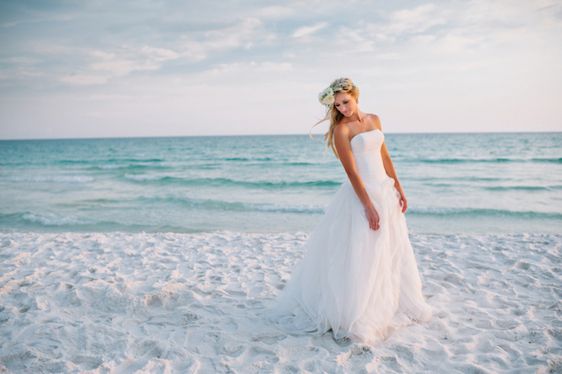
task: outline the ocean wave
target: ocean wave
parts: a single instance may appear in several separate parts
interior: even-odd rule
[[[102,159],[52,160],[45,159],[4,162],[0,162],[0,166],[16,167],[23,166],[27,167],[32,166],[46,166],[59,168],[72,166],[73,169],[82,169],[83,166],[85,170],[100,170],[126,168],[151,168],[158,169],[171,167],[164,165],[159,165],[159,163],[167,161],[164,159],[146,159],[124,158],[122,159]]]
[[[210,210],[235,211],[242,212],[248,212],[252,211],[257,212],[287,213],[304,214],[318,214],[324,212],[323,208],[308,205],[298,206],[283,206],[272,204],[257,203],[237,202],[232,202],[221,200],[170,196],[166,197],[148,196],[143,196],[133,200],[133,204],[144,203],[155,204],[165,204],[178,205],[191,208]]]
[[[516,179],[509,178],[505,177],[498,177],[480,176],[473,175],[461,176],[457,176],[453,177],[449,176],[441,177],[443,176],[426,175],[421,176],[410,176],[408,179],[412,181],[417,181],[425,183],[423,184],[437,185],[440,183],[447,184],[448,182],[453,183],[460,181],[477,182],[499,182],[516,181]]]
[[[512,158],[498,157],[496,158],[449,158],[421,159],[407,159],[407,158],[396,160],[400,162],[419,163],[455,164],[460,163],[562,163],[562,158]]]
[[[493,191],[505,191],[512,190],[533,191],[547,191],[558,190],[562,189],[562,185],[539,186],[533,185],[515,185],[511,186],[486,186],[481,188]]]
[[[28,211],[22,212],[4,214],[0,213],[0,225],[3,229],[10,228],[42,230],[46,229],[64,232],[71,231],[98,232],[118,231],[131,232],[179,232],[190,233],[202,231],[186,227],[162,224],[158,225],[130,223],[106,220],[83,219],[70,216],[65,216],[50,212],[37,213]]]
[[[460,182],[425,182],[424,184],[428,186],[434,187],[457,188],[468,188],[481,189],[491,191],[508,191],[512,190],[517,191],[517,190],[524,191],[550,191],[562,189],[562,185],[551,185],[547,186],[533,185],[495,185],[487,186],[478,184],[468,183],[464,183]]]
[[[562,220],[562,213],[552,212],[526,211],[517,211],[500,209],[484,208],[412,208],[407,211],[413,215],[442,217],[444,218],[449,217],[453,218],[463,216],[475,218],[482,217],[501,217],[520,218],[551,219]]]
[[[284,162],[283,165],[294,166],[305,166],[314,165],[318,166],[320,164],[312,162],[296,161],[291,161],[289,162]]]
[[[242,162],[246,164],[250,164],[254,163],[260,165],[267,161],[267,166],[305,166],[318,165],[318,163],[306,161],[298,161],[276,160],[270,157],[227,157],[222,159],[217,159],[218,162],[223,161],[231,161]]]
[[[270,161],[274,160],[273,158],[269,157],[224,157],[226,158],[222,158],[222,160],[229,161]]]
[[[140,207],[148,205],[167,205],[201,210],[218,211],[243,212],[263,212],[284,213],[307,214],[318,214],[323,212],[323,208],[309,205],[289,206],[280,205],[265,203],[259,203],[228,201],[217,199],[205,199],[177,196],[139,196],[139,197],[128,199],[111,199],[107,198],[89,199],[78,202],[72,203],[72,206],[78,207],[82,205],[95,208],[98,203],[101,210],[102,206],[120,205],[121,206]],[[59,205],[64,206],[64,204]]]
[[[69,159],[57,160],[52,163],[58,164],[89,164],[93,163],[100,164],[123,163],[157,163],[166,161],[165,159],[157,158],[109,158],[107,159],[93,159],[87,160],[89,159],[77,160]]]
[[[279,189],[305,187],[328,188],[338,187],[342,182],[331,180],[295,181],[263,181],[241,180],[237,180],[229,178],[191,178],[143,174],[125,174],[123,177],[128,180],[136,182],[151,183],[162,185],[170,185],[201,186],[239,186],[251,188],[266,189]]]
[[[92,182],[96,179],[94,177],[86,175],[15,175],[13,176],[3,177],[3,180],[13,182],[53,183],[85,183]]]
[[[101,211],[104,207],[114,205],[137,207],[151,205],[159,206],[168,205],[178,208],[187,208],[202,211],[257,212],[287,214],[320,214],[324,212],[323,208],[308,205],[298,206],[285,206],[263,203],[232,202],[221,200],[188,198],[190,197],[148,197],[142,196],[134,199],[92,199],[72,204],[79,209],[80,203],[92,203],[100,208],[89,212],[87,217],[80,217],[75,215],[49,211],[36,212],[32,211],[25,211],[10,213],[0,213],[0,227],[49,228],[76,230],[111,230],[123,228],[127,230],[154,229],[163,230],[164,226],[156,224],[138,224],[129,222],[125,220],[109,221],[105,219],[96,219],[96,210]],[[169,224],[165,230],[176,231],[191,231],[179,226],[173,228]]]
[[[113,170],[118,171],[127,172],[125,171],[146,170],[173,170],[174,168],[170,166],[164,165],[155,165],[151,164],[147,165],[143,164],[131,164],[127,165],[113,164],[101,165],[96,165],[86,168],[86,170],[101,171]]]
[[[162,177],[158,175],[137,174],[125,174],[122,176],[126,179],[136,181],[151,181],[158,180],[162,179]]]
[[[62,226],[86,224],[90,222],[73,216],[66,216],[51,212],[42,212],[40,213],[28,211],[22,212],[0,214],[0,223],[3,225],[7,224],[22,223],[44,226]]]

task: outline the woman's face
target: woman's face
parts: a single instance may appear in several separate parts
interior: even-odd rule
[[[346,92],[337,92],[334,98],[335,99],[334,104],[335,108],[340,112],[346,117],[350,117],[352,115],[357,112],[357,103],[353,96]]]

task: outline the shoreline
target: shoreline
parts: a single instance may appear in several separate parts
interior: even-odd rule
[[[275,231],[265,229],[263,230],[253,230],[219,229],[211,230],[195,229],[191,231],[176,228],[171,230],[162,230],[156,229],[152,230],[140,229],[119,229],[109,230],[73,229],[53,227],[45,227],[41,229],[33,228],[26,229],[18,228],[0,228],[0,235],[17,234],[112,234],[150,234],[154,235],[165,234],[190,235],[278,235],[282,234],[295,235],[308,235],[315,227],[314,223],[309,229],[305,230],[301,229],[297,230],[288,229]],[[562,232],[558,231],[553,227],[542,231],[533,230],[527,231],[509,230],[497,227],[496,232],[482,231],[476,229],[460,231],[445,230],[441,231],[429,231],[426,229],[416,229],[410,221],[414,221],[408,217],[408,225],[409,235],[460,236],[504,236],[547,235],[562,236]]]
[[[0,371],[97,372],[112,370],[251,372],[279,370],[415,372],[424,371],[498,372],[516,369],[528,372],[554,372],[562,368],[562,324],[559,319],[562,277],[557,270],[562,250],[562,234],[534,233],[493,234],[439,234],[409,233],[422,279],[423,292],[435,313],[431,321],[396,330],[386,341],[370,347],[336,342],[328,332],[320,337],[286,335],[263,321],[259,314],[285,284],[293,266],[303,255],[301,247],[309,233],[251,233],[222,230],[209,233],[62,232],[58,233],[24,232],[0,233]]]

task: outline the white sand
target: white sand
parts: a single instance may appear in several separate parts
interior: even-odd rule
[[[300,247],[308,234],[250,234],[222,232],[213,234],[151,234],[107,233],[80,234],[0,233],[0,372],[226,372],[249,373],[260,372],[397,373],[432,372],[461,373],[544,372],[562,372],[561,296],[562,276],[560,267],[562,235],[431,235],[413,234],[411,238],[424,284],[424,293],[435,312],[431,321],[397,330],[389,339],[372,348],[334,340],[329,332],[319,337],[285,335],[260,319],[260,313],[284,285],[294,264],[302,255]]]

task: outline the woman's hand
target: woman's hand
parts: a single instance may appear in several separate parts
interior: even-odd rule
[[[369,223],[369,227],[375,231],[379,229],[379,217],[378,213],[373,205],[370,206],[365,208],[365,212]]]
[[[401,207],[402,213],[405,213],[408,205],[407,200],[403,191],[399,191],[399,202]]]

